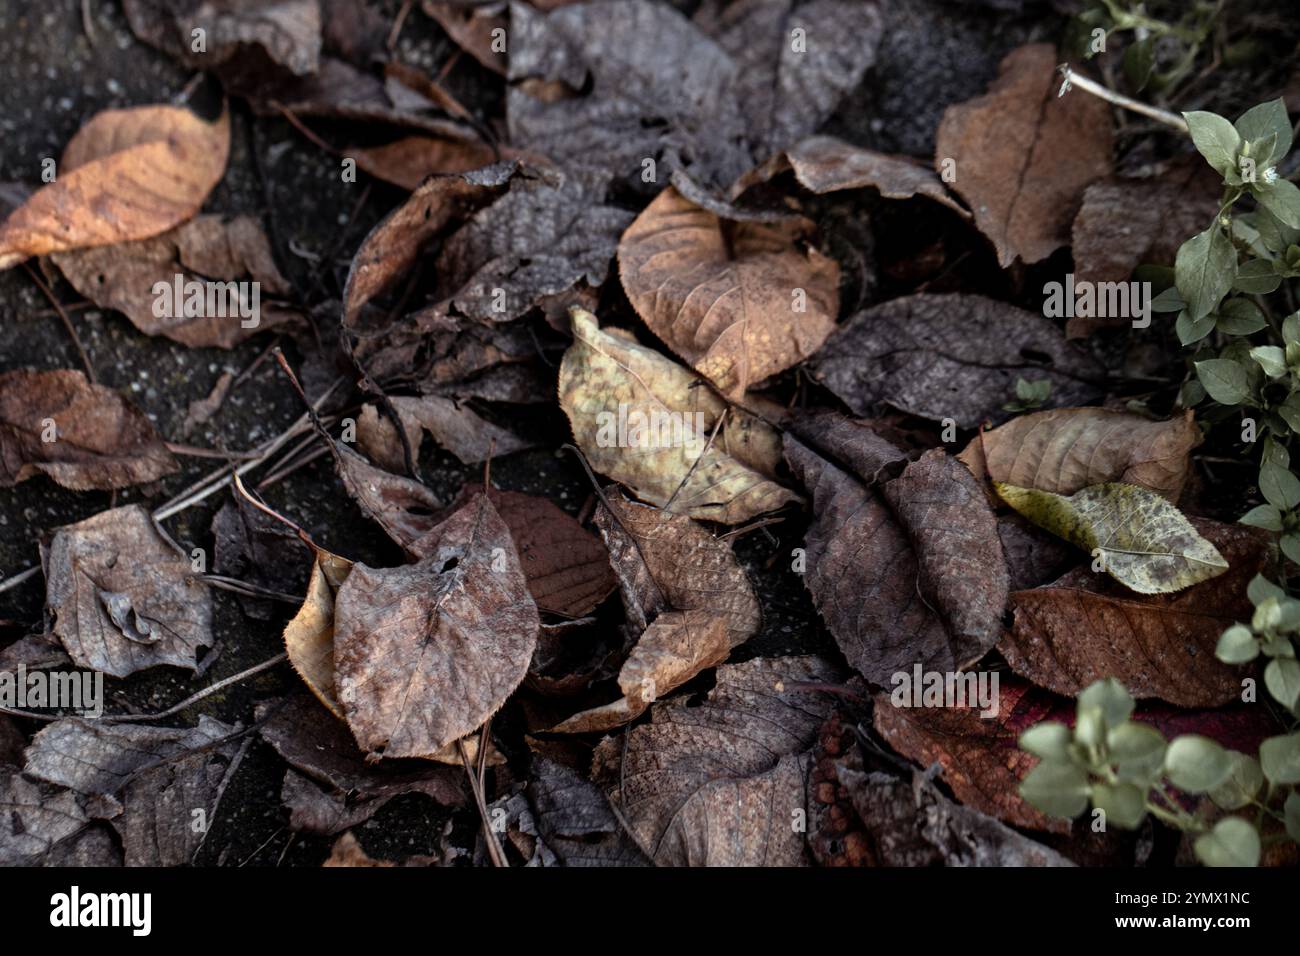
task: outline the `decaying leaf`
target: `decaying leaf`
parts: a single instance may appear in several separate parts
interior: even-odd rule
[[[1058,53],[1053,45],[1042,43],[1018,47],[1001,62],[999,76],[985,95],[946,109],[936,137],[935,166],[942,172],[945,164],[955,164],[954,187],[972,210],[977,227],[992,243],[1004,268],[1018,258],[1027,263],[1038,262],[1069,241],[1070,226],[1085,187],[1111,172],[1112,124],[1110,107],[1101,99],[1084,95],[1059,97]]]
[[[177,463],[145,415],[108,387],[89,382],[81,371],[63,370],[37,372],[18,370],[0,374],[0,487],[10,487],[37,474],[45,474],[61,485],[74,490],[111,490],[154,481],[177,470]]]
[[[366,515],[378,523],[393,540],[412,554],[416,542],[433,528],[444,504],[430,489],[415,480],[377,468],[344,444],[330,439],[338,472],[346,490]]]
[[[175,552],[154,527],[147,511],[138,505],[128,505],[100,513],[56,532],[45,559],[48,607],[55,619],[53,629],[76,664],[120,678],[142,669],[163,664],[195,669],[202,650],[213,646],[211,593],[193,577],[190,559]]]
[[[1019,781],[1038,760],[1018,747],[1019,734],[1051,713],[1054,702],[1019,681],[1000,681],[996,717],[982,718],[978,705],[929,707],[894,706],[888,691],[875,695],[874,727],[891,747],[924,768],[939,763],[944,781],[961,803],[1015,826],[1061,833],[1069,832],[1070,822],[1046,816],[1023,800],[1018,793]]]
[[[1068,497],[994,481],[999,496],[1029,520],[1091,554],[1105,572],[1130,589],[1146,595],[1178,591],[1221,574],[1228,569],[1228,563],[1212,544],[1201,537],[1177,508],[1159,495],[1135,484],[1111,483],[1090,486]]]
[[[672,691],[704,670],[725,660],[730,650],[728,625],[730,621],[726,612],[707,608],[699,608],[689,611],[666,611],[658,616],[641,636],[619,672],[618,684],[622,697],[612,703],[578,713],[552,728],[555,733],[583,733],[609,730],[630,722],[642,714],[655,699]]]
[[[633,728],[627,735],[619,790],[615,799],[639,845],[656,865],[727,866],[796,866],[805,863],[804,836],[791,822],[807,812],[805,778],[810,760],[809,750],[832,705],[826,695],[798,688],[801,682],[825,683],[839,676],[831,665],[814,657],[757,659],[718,668],[716,685],[704,703],[692,707],[677,699],[655,704],[651,722]]]
[[[465,464],[473,464],[533,447],[537,444],[483,418],[469,407],[439,396],[408,397],[398,396],[389,399],[403,426],[413,457],[417,460],[424,433],[428,432],[437,444],[450,452]],[[367,403],[357,420],[357,445],[375,462],[392,472],[404,471],[405,461],[401,440],[389,419],[381,414],[374,404]]]
[[[228,739],[235,729],[205,715],[200,717],[198,727],[174,729],[122,724],[108,725],[76,718],[61,719],[38,732],[27,752],[27,776],[62,786],[89,797],[107,797],[121,806],[108,820],[122,837],[127,866],[173,866],[188,864],[204,837],[204,829],[195,829],[193,809],[202,809],[207,820],[214,814],[216,793],[239,742]]]
[[[377,147],[351,147],[345,151],[347,155],[356,159],[358,168],[377,178],[414,192],[429,175],[466,173],[497,161],[496,153],[491,146],[480,142],[414,134]]]
[[[1197,519],[1196,528],[1222,555],[1231,570],[1177,594],[1138,596],[1083,566],[1049,585],[1011,594],[1014,625],[997,646],[1016,673],[1055,693],[1074,696],[1095,681],[1109,676],[1118,679],[1136,699],[1155,697],[1183,707],[1212,707],[1229,703],[1241,694],[1240,669],[1217,661],[1214,650],[1222,632],[1233,623],[1250,617],[1253,609],[1246,595],[1247,584],[1266,567],[1269,555],[1265,534],[1254,529]]]
[[[528,796],[532,804],[539,834],[565,866],[646,866],[648,862],[613,811],[608,798],[597,786],[563,765],[543,757],[533,761],[533,775],[528,787]]]
[[[493,505],[509,529],[533,598],[541,610],[577,619],[594,610],[617,586],[607,550],[598,538],[548,499],[494,488],[488,493]],[[478,485],[467,485],[461,495],[470,495],[483,489]]]
[[[737,183],[733,193],[759,182],[766,181],[786,170],[792,171],[797,182],[805,188],[818,195],[853,189],[875,188],[883,198],[900,200],[922,195],[968,218],[970,214],[948,194],[940,178],[932,169],[911,157],[891,155],[856,146],[831,136],[818,135],[810,137],[789,148]]]
[[[72,792],[63,789],[53,793],[15,771],[0,767],[0,831],[0,866],[27,866],[39,863],[55,850],[61,841],[69,840],[86,827],[89,819]]]
[[[940,421],[949,417],[962,427],[975,428],[986,419],[1000,421],[1008,417],[1002,406],[1014,398],[1017,379],[1051,382],[1049,401],[1052,406],[1084,404],[1098,396],[1103,370],[1091,357],[1067,343],[1055,325],[1041,316],[981,296],[920,294],[884,302],[850,318],[809,362],[811,372],[858,416],[870,416],[874,403],[885,402],[905,412]]]
[[[283,638],[290,663],[316,698],[332,713],[342,721],[343,715],[335,689],[334,656],[335,603],[338,590],[352,570],[353,562],[319,548],[315,552],[303,605],[285,628]]]
[[[623,499],[618,494],[606,494],[610,510],[601,509],[595,519],[609,549],[610,561],[619,580],[630,625],[643,632],[658,614],[669,610],[688,611],[699,609],[718,611],[726,614],[728,647],[736,647],[755,634],[761,623],[761,610],[749,580],[728,543],[712,536],[704,527],[689,518]]]
[[[806,564],[804,580],[830,630],[851,665],[876,685],[889,685],[892,675],[920,664],[928,670],[955,671],[981,657],[998,639],[1009,584],[996,524],[983,492],[964,467],[938,449],[906,466],[901,475],[878,487],[878,478],[888,466],[900,467],[904,454],[862,424],[834,415],[806,421],[799,432],[804,440],[786,434],[786,456],[795,474],[812,493],[814,518],[805,538]]]
[[[142,39],[174,56],[193,69],[215,69],[236,59],[250,47],[257,47],[271,63],[293,74],[306,75],[317,71],[321,48],[322,17],[321,0],[282,0],[253,4],[231,0],[211,0],[199,4],[178,0],[124,0],[123,7],[133,32]],[[205,42],[203,51],[191,49],[191,29],[202,29]]]
[[[959,457],[976,476],[1067,496],[1097,483],[1116,482],[1138,485],[1177,501],[1190,470],[1190,453],[1202,439],[1190,409],[1181,417],[1165,421],[1155,421],[1133,413],[1101,408],[1070,408],[1024,414],[973,439]]]
[[[729,524],[738,524],[797,500],[797,496],[726,451],[727,443],[709,442],[723,406],[699,379],[655,351],[635,342],[627,332],[601,330],[595,317],[582,309],[573,311],[574,344],[566,351],[560,370],[560,403],[570,421],[577,443],[596,470],[629,486],[639,497],[678,514]]]
[[[726,394],[737,399],[751,386],[796,364],[817,350],[833,330],[839,307],[839,265],[814,249],[802,250],[795,243],[809,231],[811,223],[796,219],[776,224],[728,223],[685,199],[670,187],[651,203],[624,234],[618,248],[621,280],[632,304],[650,328],[678,354]]]
[[[137,329],[149,335],[162,335],[187,346],[230,348],[254,334],[294,317],[296,313],[272,301],[263,303],[262,296],[285,296],[290,287],[275,265],[269,242],[256,219],[244,215],[227,220],[218,215],[202,215],[162,235],[139,241],[59,253],[51,257],[74,288],[99,306],[123,312]],[[247,279],[256,284],[257,298],[242,289]],[[215,284],[204,286],[195,299],[194,282]],[[164,300],[154,287],[160,283],[165,284]],[[159,316],[160,301],[171,304]]]
[[[229,148],[229,116],[225,111],[216,123],[209,123],[185,109],[171,106],[146,106],[100,112],[77,133],[65,148],[57,179],[36,192],[0,226],[0,269],[8,268],[28,257],[146,238],[160,234],[193,216],[224,174]]]
[[[212,522],[213,543],[212,572],[242,581],[286,595],[301,594],[308,575],[303,559],[308,550],[305,544],[283,524],[270,517],[239,495],[234,495],[219,509]],[[244,613],[259,620],[279,619],[280,608],[273,606],[270,600],[246,595],[237,595]]]
[[[430,531],[418,545],[426,556],[413,565],[380,570],[357,564],[339,588],[335,604],[335,684],[340,705],[359,745],[373,758],[429,755],[477,728],[501,706],[525,675],[536,644],[539,619],[508,529],[486,497],[479,495]]]

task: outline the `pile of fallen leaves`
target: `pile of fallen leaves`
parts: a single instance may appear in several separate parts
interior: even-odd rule
[[[1134,863],[1151,858],[1156,830],[1103,833],[1042,815],[1017,790],[1036,759],[1016,748],[1020,732],[1050,716],[1072,723],[1072,698],[1099,678],[1116,677],[1140,703],[1137,719],[1250,752],[1279,726],[1263,707],[1240,704],[1243,671],[1214,659],[1219,633],[1252,612],[1245,585],[1274,558],[1267,534],[1198,516],[1191,456],[1202,436],[1190,413],[1131,403],[1084,320],[1065,326],[966,283],[941,240],[893,274],[906,291],[866,304],[876,284],[835,231],[839,198],[897,204],[1014,278],[1071,245],[1080,278],[1124,279],[1139,262],[1168,262],[1188,228],[1159,204],[1213,208],[1216,197],[1180,156],[1146,171],[1160,201],[1128,210],[1121,249],[1110,216],[1138,181],[1116,170],[1110,106],[1079,93],[1058,97],[1057,50],[1040,42],[1010,52],[990,86],[946,108],[931,159],[884,154],[820,132],[870,74],[885,30],[878,5],[858,0],[703,2],[690,17],[657,0],[419,5],[502,87],[504,115],[479,115],[432,77],[386,54],[387,23],[359,2],[298,0],[261,4],[124,0],[138,37],[221,82],[227,100],[206,119],[184,106],[153,105],[99,113],[66,146],[56,174],[0,223],[0,267],[38,257],[47,277],[181,347],[229,347],[273,329],[309,364],[344,371],[344,387],[305,388],[282,354],[283,387],[301,397],[303,418],[276,441],[231,460],[202,485],[225,499],[212,524],[214,571],[239,585],[242,614],[275,620],[275,596],[296,604],[283,629],[285,657],[303,686],[231,725],[190,710],[48,719],[0,718],[0,862],[189,863],[252,741],[260,738],[287,764],[281,795],[292,830],[338,838],[331,865],[376,865],[350,833],[398,795],[419,794],[475,821],[475,838],[406,864],[876,865]],[[132,503],[52,531],[40,548],[48,628],[0,651],[3,668],[79,667],[122,679],[154,666],[189,670],[200,693],[213,648],[213,578],[162,523],[189,504],[186,491],[152,510]],[[342,124],[376,146],[332,145],[342,164],[408,193],[355,249],[339,300],[309,303],[281,273],[255,209],[233,218],[202,211],[227,166],[232,109]],[[156,488],[177,469],[173,445],[132,402],[72,369],[0,374],[0,484],[50,480],[75,491]],[[407,556],[378,568],[320,544],[241,480],[293,440],[324,447],[343,491]],[[798,543],[768,562],[805,586],[840,654],[757,657],[743,649],[763,629],[762,596],[736,546],[777,526]],[[583,507],[494,486],[491,463],[541,445],[587,471],[591,494]],[[898,675],[998,671],[997,706],[896,707]],[[159,315],[157,282],[258,282],[260,321],[198,309]],[[429,444],[482,473],[447,501],[421,478]],[[552,443],[529,415],[568,425],[572,444]],[[1014,399],[1032,393],[1041,409],[1015,415]]]

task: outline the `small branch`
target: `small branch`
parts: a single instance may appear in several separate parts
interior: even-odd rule
[[[250,668],[215,683],[168,709],[158,713],[133,715],[112,715],[99,718],[103,721],[111,723],[150,721],[164,719],[179,713],[196,703],[230,686],[271,668],[287,660],[287,654],[283,652]]]
[[[34,269],[24,261],[23,266],[32,280],[55,309],[66,330],[78,352],[90,383],[98,383],[93,367],[67,312],[48,285],[42,280]]]
[[[1062,96],[1075,87],[1115,105],[1170,126],[1185,135],[1189,135],[1189,126],[1183,118],[1171,112],[1154,107],[1118,93],[1076,72],[1067,64],[1063,64],[1058,68],[1064,80],[1058,96]]]
[[[37,574],[41,571],[41,565],[35,565],[19,573],[0,582],[0,593],[4,592],[16,587]]]

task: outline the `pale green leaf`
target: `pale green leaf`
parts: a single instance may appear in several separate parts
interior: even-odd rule
[[[1020,795],[1033,806],[1051,816],[1069,819],[1077,816],[1087,808],[1090,788],[1086,774],[1073,764],[1053,760],[1041,762],[1026,775],[1019,788]]]
[[[1275,785],[1294,784],[1300,783],[1300,733],[1270,737],[1260,744],[1259,759],[1266,778]]]
[[[1212,167],[1224,175],[1235,170],[1237,153],[1241,144],[1241,137],[1236,128],[1225,118],[1209,111],[1193,111],[1182,113],[1196,148]]]
[[[1258,832],[1249,822],[1238,817],[1227,817],[1217,822],[1212,831],[1197,837],[1194,843],[1194,851],[1198,859],[1208,867],[1253,867],[1258,865],[1261,852],[1261,843]]]
[[[1205,793],[1223,784],[1231,773],[1233,765],[1228,751],[1214,741],[1200,735],[1183,735],[1171,741],[1165,755],[1165,771],[1170,782],[1175,786],[1191,794]]]
[[[1224,405],[1236,405],[1242,403],[1250,394],[1249,381],[1244,367],[1231,359],[1212,359],[1194,363],[1198,378],[1210,397]]]

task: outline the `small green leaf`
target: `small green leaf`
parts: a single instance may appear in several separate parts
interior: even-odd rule
[[[1197,837],[1194,843],[1195,856],[1205,865],[1211,867],[1253,867],[1258,865],[1261,852],[1261,843],[1259,835],[1254,826],[1239,817],[1226,817],[1216,823],[1212,831]]]
[[[1100,712],[1107,728],[1116,728],[1125,723],[1134,710],[1134,699],[1122,683],[1113,678],[1104,678],[1091,684],[1080,693],[1077,699],[1077,707],[1080,714],[1084,709],[1097,708]]]
[[[1270,378],[1280,378],[1287,373],[1285,354],[1281,346],[1258,346],[1251,348],[1250,355],[1260,366]]]
[[[1197,320],[1191,320],[1189,312],[1183,311],[1178,315],[1175,325],[1175,331],[1181,345],[1185,347],[1190,346],[1200,341],[1210,334],[1216,328],[1217,318],[1214,314],[1207,315]]]
[[[1231,123],[1223,117],[1208,111],[1183,112],[1196,148],[1212,167],[1224,175],[1235,170],[1237,154],[1241,144],[1241,136]]]
[[[1225,663],[1234,664],[1246,663],[1256,658],[1259,652],[1259,645],[1251,629],[1243,624],[1235,624],[1224,631],[1217,644],[1215,653],[1217,658]]]
[[[1270,504],[1282,511],[1288,511],[1300,504],[1300,481],[1290,470],[1271,461],[1261,464],[1259,476],[1259,485],[1261,493]]]
[[[1061,722],[1049,721],[1031,727],[1019,737],[1019,748],[1046,760],[1069,761],[1069,748],[1072,738],[1071,730]]]
[[[1289,533],[1282,536],[1279,542],[1280,549],[1287,558],[1294,562],[1300,563],[1300,535],[1293,533]]]
[[[1150,307],[1153,312],[1160,313],[1170,313],[1182,311],[1185,307],[1185,303],[1178,291],[1176,286],[1170,286],[1153,298]]]
[[[1147,594],[1175,592],[1223,573],[1229,566],[1214,546],[1199,535],[1178,509],[1159,494],[1138,486],[1113,482],[1092,486],[1067,497],[1043,491],[994,482],[998,494],[1013,508],[1034,523],[1101,559],[1104,571],[1131,590]]]
[[[1233,286],[1238,291],[1248,294],[1269,294],[1276,290],[1280,284],[1281,280],[1272,261],[1265,259],[1255,259],[1243,263],[1238,270]]]
[[[1236,405],[1242,403],[1250,394],[1248,378],[1244,367],[1231,359],[1209,359],[1195,364],[1198,379],[1210,397],[1224,405]]]
[[[1247,805],[1251,802],[1264,784],[1264,777],[1258,761],[1251,756],[1234,751],[1228,751],[1232,767],[1230,774],[1223,784],[1209,791],[1210,799],[1218,806],[1226,810],[1235,810]]]
[[[1205,793],[1221,785],[1228,777],[1232,770],[1232,762],[1224,748],[1214,741],[1200,735],[1185,735],[1176,738],[1170,743],[1165,755],[1165,771],[1170,782],[1175,786],[1191,794]]]
[[[1241,139],[1258,142],[1273,138],[1272,150],[1266,155],[1259,154],[1255,157],[1261,168],[1281,160],[1291,150],[1292,128],[1283,99],[1278,98],[1253,107],[1240,116],[1234,126]]]
[[[1224,302],[1220,307],[1216,326],[1219,331],[1232,335],[1249,335],[1266,327],[1267,322],[1262,311],[1250,299],[1234,298]]]
[[[1187,305],[1187,309],[1192,319],[1198,319],[1213,312],[1222,298],[1231,290],[1236,276],[1236,252],[1222,229],[1217,223],[1183,243],[1176,256],[1175,268],[1177,288]]]
[[[1288,796],[1284,804],[1285,829],[1293,841],[1300,843],[1300,791],[1293,790]]]
[[[1127,81],[1135,93],[1144,89],[1148,82],[1155,64],[1155,35],[1150,35],[1129,45],[1124,52],[1122,60],[1122,67]]]
[[[1300,434],[1300,393],[1293,393],[1286,398],[1276,409],[1277,414],[1281,417],[1292,431]],[[1296,346],[1287,346],[1291,348]]]
[[[1102,810],[1108,823],[1112,823],[1123,829],[1135,829],[1145,817],[1146,813],[1144,791],[1131,783],[1110,784],[1099,781],[1092,786],[1092,800],[1093,806]]]
[[[1279,179],[1269,184],[1258,182],[1251,191],[1258,202],[1284,224],[1296,228],[1300,228],[1300,188],[1287,180]]]
[[[1090,789],[1086,774],[1079,768],[1070,763],[1046,760],[1039,763],[1024,779],[1019,788],[1020,795],[1033,806],[1051,816],[1069,819],[1077,816],[1087,808]]]
[[[1107,737],[1107,748],[1110,760],[1114,764],[1119,780],[1150,785],[1159,774],[1163,766],[1166,742],[1162,734],[1150,726],[1133,721],[1128,721],[1111,730]]]
[[[1289,658],[1276,658],[1269,663],[1265,669],[1264,676],[1265,685],[1276,700],[1288,709],[1294,711],[1300,701],[1300,662]]]
[[[1259,759],[1266,778],[1275,785],[1295,784],[1300,782],[1300,732],[1292,734],[1272,737],[1263,741],[1260,746]]]
[[[1270,581],[1262,575],[1257,574],[1248,585],[1247,592],[1249,598],[1253,604],[1258,605],[1269,598],[1274,597],[1280,599],[1286,597],[1286,593],[1282,588]]]
[[[1263,504],[1251,509],[1239,519],[1239,523],[1279,533],[1282,529],[1282,519],[1281,512],[1275,507],[1269,504]]]

